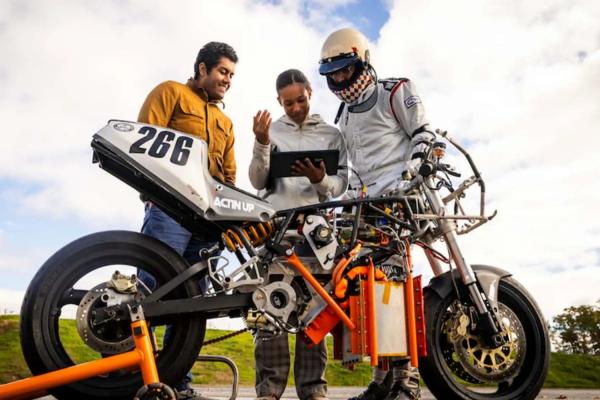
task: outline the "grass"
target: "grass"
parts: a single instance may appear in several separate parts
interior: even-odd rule
[[[546,387],[557,388],[600,388],[600,356],[576,354],[552,353],[550,361],[550,369],[545,384]]]
[[[570,355],[552,352],[549,373],[544,387],[551,388],[600,388],[600,356]],[[30,375],[21,351],[18,334],[18,316],[0,316],[0,383],[12,381],[26,377]],[[254,361],[252,336],[247,332],[224,341],[203,347],[202,354],[223,355],[232,359],[238,366],[241,385],[250,386],[254,385]],[[365,363],[358,365],[355,371],[351,371],[341,366],[339,361],[330,359],[327,365],[326,378],[330,386],[366,386],[370,380],[370,366]],[[98,358],[98,354],[88,348],[80,339],[73,320],[60,320],[60,334],[64,344],[71,357],[78,362],[88,361]],[[231,384],[231,374],[228,367],[221,363],[203,363],[197,362],[193,369],[196,384]],[[228,332],[219,330],[207,330],[206,339],[209,340]],[[290,349],[293,357],[295,342],[295,336],[289,336]],[[333,355],[332,341],[328,340],[328,353]],[[159,328],[156,333],[160,343],[163,330]],[[293,385],[293,373],[290,373],[289,385]]]
[[[13,316],[0,316],[0,381],[1,383],[17,380],[31,375],[23,356],[21,350],[19,339],[18,318]]]

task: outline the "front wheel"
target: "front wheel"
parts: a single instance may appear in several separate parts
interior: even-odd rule
[[[420,371],[427,386],[438,399],[456,400],[461,399],[486,400],[490,399],[507,400],[523,400],[534,399],[541,389],[547,374],[549,362],[550,347],[547,329],[543,317],[531,295],[514,278],[506,277],[500,281],[498,289],[498,314],[502,324],[503,332],[508,338],[507,343],[497,348],[490,348],[476,332],[472,331],[471,316],[469,305],[464,303],[468,296],[461,296],[462,303],[453,290],[442,299],[434,290],[425,292],[428,356],[420,359]]]

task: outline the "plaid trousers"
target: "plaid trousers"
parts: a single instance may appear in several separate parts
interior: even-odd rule
[[[274,396],[279,400],[283,394],[287,383],[290,367],[290,355],[288,341],[288,335],[284,334],[268,338],[259,332],[255,336],[256,393],[258,397],[269,396]],[[296,390],[299,399],[308,400],[316,396],[327,397],[327,384],[324,375],[327,359],[327,352],[325,341],[311,347],[297,334],[295,350],[294,371]]]

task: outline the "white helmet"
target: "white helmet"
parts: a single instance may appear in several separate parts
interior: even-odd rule
[[[319,73],[322,75],[327,75],[361,61],[362,66],[367,67],[369,63],[370,58],[368,41],[364,35],[356,29],[350,28],[343,28],[330,34],[322,46]]]

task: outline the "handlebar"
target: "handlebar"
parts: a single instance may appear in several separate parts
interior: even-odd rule
[[[451,144],[465,157],[474,175],[466,179],[459,185],[457,189],[453,189],[450,194],[443,198],[439,197],[444,205],[452,201],[457,203],[455,209],[461,212],[453,215],[447,215],[439,210],[432,210],[434,213],[426,214],[414,214],[413,217],[417,220],[438,220],[442,219],[461,220],[469,221],[456,230],[458,234],[463,234],[469,232],[494,218],[497,214],[496,210],[490,215],[485,215],[485,196],[486,188],[485,183],[475,163],[467,150],[458,144],[455,140],[448,136],[447,131],[436,129],[435,134],[443,138]],[[406,195],[420,188],[430,191],[436,191],[436,195],[439,196],[437,192],[438,188],[432,188],[427,185],[427,180],[435,176],[438,171],[457,177],[462,176],[453,170],[449,164],[442,164],[439,161],[445,150],[445,144],[437,141],[430,141],[429,147],[425,153],[426,155],[419,165],[410,174],[414,176],[400,193]],[[466,190],[476,182],[480,188],[480,205],[478,215],[466,215],[460,203],[460,199]],[[438,156],[437,158],[433,156],[434,151]]]

